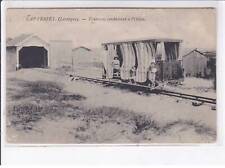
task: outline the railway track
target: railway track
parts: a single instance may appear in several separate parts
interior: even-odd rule
[[[75,78],[78,80],[82,80],[97,83],[99,83],[110,86],[114,86],[125,87],[132,90],[140,90],[146,93],[151,93],[165,95],[189,100],[196,101],[203,103],[216,104],[216,99],[212,98],[195,95],[182,93],[171,91],[166,90],[157,88],[150,88],[149,86],[145,86],[137,84],[128,83],[114,80],[109,80],[97,78],[93,78],[80,76],[71,76],[71,75],[69,76]]]

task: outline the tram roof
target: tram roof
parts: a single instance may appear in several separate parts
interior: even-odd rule
[[[179,43],[183,41],[181,39],[177,39],[163,38],[148,38],[146,39],[132,39],[117,41],[111,41],[103,43],[102,44],[102,45],[113,44],[119,44],[126,43],[141,42],[172,42],[176,43],[174,42]]]

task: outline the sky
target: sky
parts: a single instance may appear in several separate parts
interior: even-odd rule
[[[196,48],[210,50],[216,50],[216,9],[191,9],[186,8],[176,9],[177,8],[170,9],[166,8],[162,9],[144,8],[146,9],[73,9],[8,9],[6,17],[6,36],[12,38],[23,33],[27,34],[31,33],[37,35],[47,42],[51,40],[71,40],[74,47],[83,46],[90,48],[96,48],[101,47],[101,43],[111,41],[117,41],[131,39],[164,38],[180,39],[183,40],[182,46],[185,48]],[[114,18],[127,19],[125,20],[107,20],[110,18]],[[94,18],[99,20],[93,21]]]

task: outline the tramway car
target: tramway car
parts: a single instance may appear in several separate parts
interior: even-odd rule
[[[146,85],[149,85],[153,87],[161,83],[168,82],[178,82],[182,81],[183,77],[183,70],[180,55],[180,47],[182,40],[174,39],[142,39],[140,40],[135,40],[119,41],[103,43],[102,45],[106,53],[106,58],[104,62],[104,70],[103,77],[107,79],[119,79],[124,82],[129,82]]]

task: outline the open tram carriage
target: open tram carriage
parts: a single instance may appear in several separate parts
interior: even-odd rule
[[[146,39],[144,40],[138,40],[122,41],[103,43],[102,45],[107,54],[105,56],[104,62],[103,78],[110,79],[119,79],[124,82],[130,82],[149,86],[154,87],[160,84],[167,82],[181,82],[183,78],[183,70],[180,55],[179,57],[179,52],[181,40],[163,39]]]

